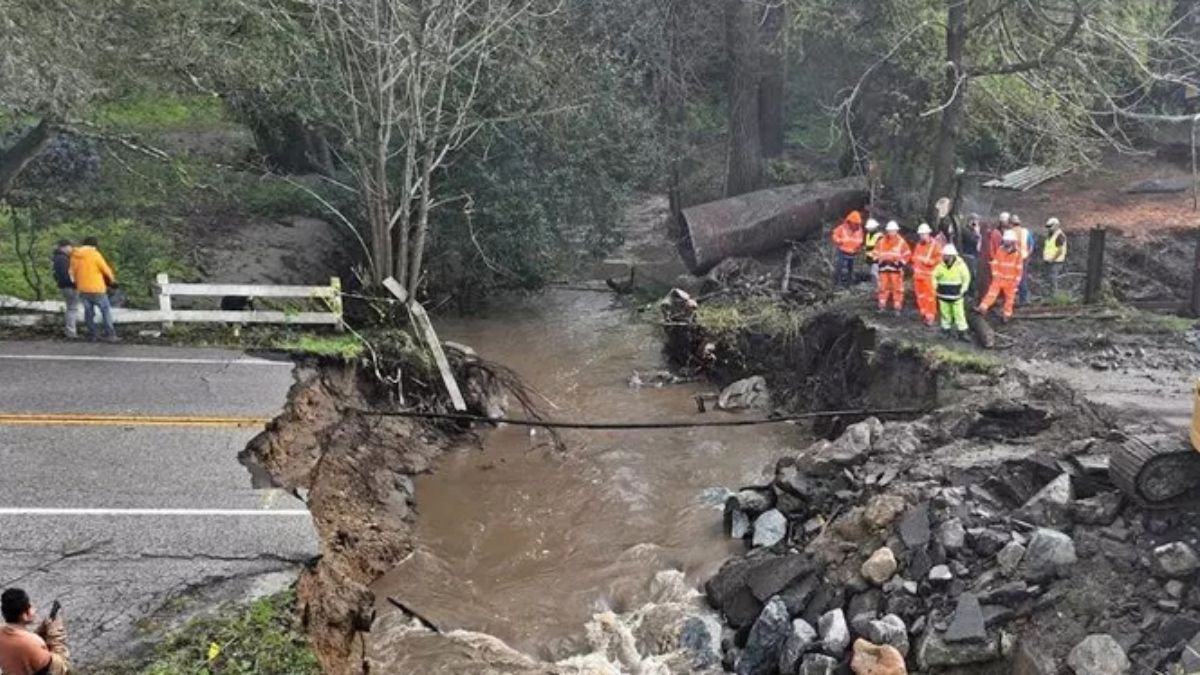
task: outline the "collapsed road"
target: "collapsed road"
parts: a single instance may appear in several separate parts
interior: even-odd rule
[[[297,568],[317,550],[310,520],[305,506],[283,492],[251,489],[249,477],[235,459],[239,450],[281,406],[292,379],[290,362],[265,360],[230,351],[99,345],[7,342],[0,346],[0,526],[0,587],[23,586],[41,607],[60,599],[76,661],[86,666],[121,654],[135,645],[139,627],[169,600],[192,595],[221,598],[275,590],[292,582]]]

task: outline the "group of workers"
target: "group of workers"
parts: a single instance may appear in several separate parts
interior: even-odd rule
[[[932,327],[938,324],[944,333],[957,332],[960,339],[969,339],[966,306],[968,294],[984,291],[974,310],[985,315],[1002,299],[1001,317],[1006,322],[1013,317],[1016,305],[1028,302],[1028,267],[1032,252],[1036,249],[1036,238],[1015,214],[1002,213],[995,224],[985,224],[974,213],[961,233],[953,219],[943,219],[936,233],[926,222],[918,225],[916,242],[912,244],[902,235],[900,225],[892,219],[881,229],[875,218],[868,218],[864,226],[862,213],[854,209],[833,231],[832,238],[836,248],[835,283],[846,287],[855,282],[854,265],[860,254],[869,265],[877,288],[876,296],[879,312],[891,310],[898,314],[904,306],[906,268],[911,270],[913,290],[918,312],[926,325]],[[1043,241],[1042,258],[1047,268],[1051,294],[1058,295],[1060,273],[1067,256],[1067,238],[1057,218],[1049,218],[1046,224],[1047,233]],[[984,290],[978,282],[980,260],[986,263],[989,280]]]

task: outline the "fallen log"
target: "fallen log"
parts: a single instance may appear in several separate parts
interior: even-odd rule
[[[973,311],[967,311],[967,318],[969,327],[976,340],[977,344],[985,349],[994,349],[996,341],[996,333],[983,315]]]
[[[819,233],[822,226],[844,216],[850,209],[862,209],[867,204],[868,194],[865,178],[852,177],[838,180],[809,183],[759,191],[692,207],[682,211],[684,235],[679,242],[680,252],[689,269],[696,274],[703,274],[725,258],[758,254],[775,249],[791,239],[805,239]]]

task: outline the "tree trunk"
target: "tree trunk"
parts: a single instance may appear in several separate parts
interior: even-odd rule
[[[763,156],[767,158],[779,157],[784,151],[785,129],[786,75],[782,29],[785,18],[785,6],[780,4],[767,10],[767,16],[761,31],[763,47],[761,53],[762,64],[759,91],[759,124]]]
[[[759,84],[761,80],[758,50],[758,31],[755,21],[757,4],[749,0],[727,0],[726,28],[727,48],[730,63],[729,84],[729,145],[725,181],[725,197],[734,196],[759,189],[762,183],[763,166],[759,114]]]
[[[4,199],[20,174],[52,140],[56,133],[53,125],[48,118],[43,118],[39,123],[28,131],[8,150],[0,154],[0,200]]]
[[[963,56],[967,33],[967,3],[957,0],[949,0],[946,41],[947,68],[945,97],[949,99],[942,111],[941,121],[932,163],[932,177],[926,215],[931,223],[936,214],[935,205],[939,198],[952,196],[957,155],[957,145],[962,133],[965,116],[965,106],[969,79],[965,77]]]

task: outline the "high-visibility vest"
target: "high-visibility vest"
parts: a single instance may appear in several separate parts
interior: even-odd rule
[[[911,259],[911,251],[907,242],[898,235],[889,235],[883,237],[878,243],[875,250],[876,258],[879,264],[880,273],[891,272],[902,272],[903,266]]]
[[[944,262],[936,267],[933,273],[933,279],[936,286],[937,298],[948,301],[955,301],[963,298],[971,282],[971,276],[969,267],[961,257],[956,257],[954,263],[948,266]]]
[[[1022,261],[1028,259],[1031,254],[1029,238],[1029,231],[1022,226],[1015,226],[1014,229],[1017,234],[1017,249],[1021,256]]]
[[[990,263],[990,269],[993,283],[1018,283],[1022,275],[1023,267],[1023,261],[1019,250],[1015,249],[1011,252],[1002,247],[992,252]]]
[[[918,242],[912,253],[912,264],[914,277],[925,278],[931,277],[935,268],[940,262],[940,251],[942,247],[935,239],[925,242]]]
[[[863,245],[864,237],[862,229],[851,225],[847,222],[844,222],[833,230],[832,239],[839,251],[848,255],[855,255]]]
[[[875,249],[882,234],[878,232],[868,232],[865,237],[865,256],[867,260],[873,262],[876,260]]]
[[[1045,240],[1043,248],[1043,259],[1045,262],[1056,263],[1064,262],[1067,254],[1067,239],[1063,230],[1054,230]],[[1061,239],[1061,246],[1057,243]]]

